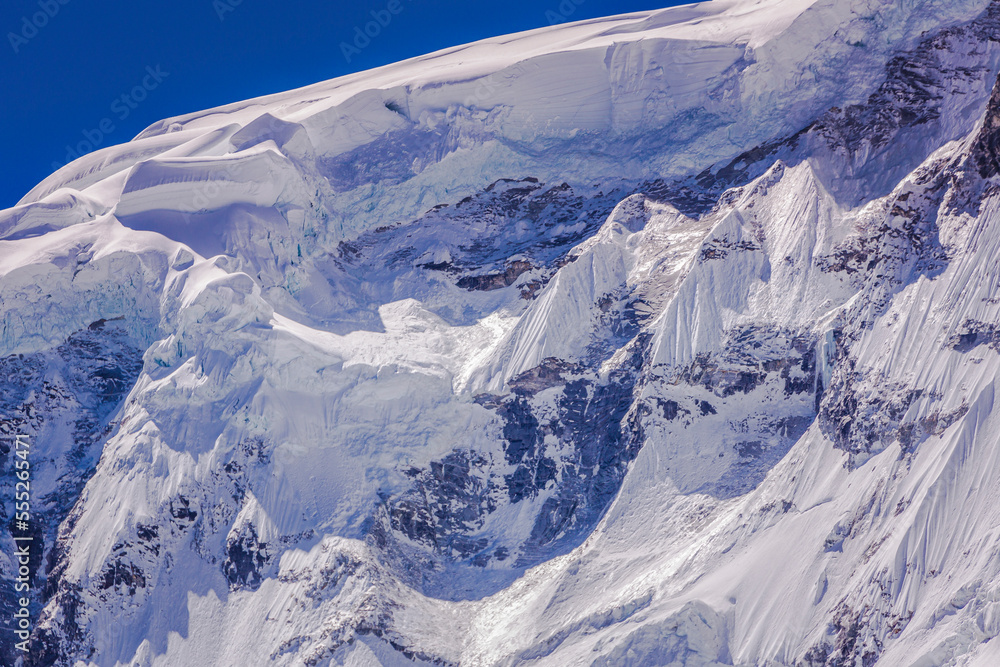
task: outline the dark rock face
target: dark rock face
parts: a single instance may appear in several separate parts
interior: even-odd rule
[[[993,83],[988,51],[990,44],[1000,40],[1000,8],[992,3],[982,15],[968,23],[930,34],[913,50],[891,59],[886,68],[886,80],[869,98],[866,103],[832,110],[815,124],[813,131],[833,149],[852,156],[864,151],[885,152],[907,129],[930,125],[941,118],[950,96],[980,89],[989,90]],[[906,171],[911,170],[924,159],[925,155],[914,156]],[[935,131],[931,128],[920,131]]]
[[[191,508],[190,500],[183,496],[178,496],[178,498],[170,503],[170,515],[182,525],[192,522],[197,518],[197,512]]]
[[[964,353],[970,352],[980,345],[985,345],[997,352],[1000,352],[1000,325],[968,319],[961,326],[959,332],[952,336],[948,342],[948,348]]]
[[[361,298],[384,303],[414,296],[428,290],[439,289],[442,277],[469,292],[489,292],[516,286],[524,298],[532,298],[558,268],[569,260],[565,256],[571,248],[595,232],[627,192],[623,187],[596,191],[578,191],[566,183],[553,186],[542,183],[530,176],[520,180],[501,179],[483,190],[456,203],[436,206],[418,219],[406,224],[383,227],[341,244],[330,265],[320,267],[324,272],[351,277],[338,279],[342,283],[356,281]],[[381,285],[387,272],[400,276],[391,294],[380,292],[366,280],[366,276],[377,276]],[[443,313],[446,320],[462,321],[463,315]]]
[[[456,284],[463,289],[482,291],[490,291],[510,286],[523,274],[532,268],[531,263],[520,260],[513,260],[502,273],[461,277]]]
[[[895,438],[899,436],[903,427],[902,420],[909,407],[922,395],[923,391],[899,385],[879,384],[879,392],[873,395],[863,388],[863,383],[867,378],[861,373],[850,374],[845,372],[837,374],[828,394],[828,399],[824,400],[821,413],[821,427],[837,447],[856,456],[879,452]]]
[[[414,480],[413,488],[401,496],[387,501],[386,508],[390,527],[414,542],[425,545],[437,553],[451,559],[464,560],[487,547],[487,538],[474,538],[467,535],[482,528],[485,516],[497,508],[497,500],[504,491],[489,474],[491,462],[473,452],[457,450],[442,460],[433,462],[427,470],[412,469],[409,474]]]
[[[725,259],[731,252],[754,251],[760,250],[760,247],[750,241],[734,241],[724,238],[710,240],[702,249],[700,258],[702,262]]]
[[[998,78],[988,105],[982,127],[970,151],[970,160],[981,178],[988,179],[1000,174],[1000,78]]]
[[[699,355],[688,365],[676,368],[662,367],[650,369],[643,381],[653,394],[638,405],[639,422],[643,439],[655,438],[669,443],[687,440],[690,429],[709,429],[723,446],[716,465],[702,465],[698,471],[689,471],[681,484],[682,490],[707,493],[724,499],[751,491],[812,424],[816,416],[817,398],[822,392],[822,384],[817,371],[817,338],[812,332],[788,330],[771,326],[743,325],[727,332],[720,352]],[[747,409],[744,396],[753,395],[754,408]]]
[[[262,571],[271,559],[271,555],[266,542],[261,542],[253,525],[248,523],[237,535],[231,535],[226,544],[226,558],[222,566],[223,571],[232,588],[245,588],[256,591],[263,579]]]
[[[97,464],[103,442],[115,430],[114,413],[136,380],[142,367],[142,350],[133,343],[121,321],[98,320],[53,350],[29,355],[15,355],[0,359],[0,418],[0,467],[3,471],[0,490],[12,498],[15,479],[10,445],[17,434],[29,435],[31,444],[33,557],[30,564],[34,615],[52,596],[59,596],[59,582],[64,566],[61,537],[73,523],[71,511]],[[15,656],[10,625],[14,597],[12,572],[4,572],[0,585],[0,629],[0,663],[12,664]],[[105,585],[143,586],[142,574],[125,562],[113,564],[103,575]],[[49,640],[45,630],[37,630],[31,639],[35,664],[48,664]],[[64,592],[67,632],[73,634],[73,591]],[[6,503],[0,510],[5,525],[11,520]],[[3,538],[4,548],[13,553],[9,536]]]
[[[539,431],[539,424],[532,412],[528,401],[521,396],[512,401],[504,404],[499,408],[498,413],[504,422],[503,435],[506,442],[505,453],[508,464],[517,465],[523,463],[526,455],[530,458],[537,456],[536,450],[543,438]]]
[[[917,400],[937,401],[942,398],[923,389],[887,381],[873,374],[859,371],[856,363],[845,349],[840,347],[838,353],[840,357],[829,388],[821,404],[820,427],[836,446],[850,455],[849,465],[865,461],[869,455],[878,453],[898,439],[904,452],[911,450],[932,435],[939,435],[969,411],[964,405],[947,412],[936,411],[918,421],[906,421],[904,415]]]
[[[414,489],[388,502],[390,528],[448,558],[483,566],[492,561],[505,562],[513,549],[523,546],[522,566],[556,542],[589,525],[599,517],[621,483],[628,463],[638,451],[638,443],[631,439],[623,423],[630,408],[632,384],[621,379],[603,386],[583,379],[566,382],[557,401],[558,417],[540,422],[535,413],[542,406],[536,406],[524,395],[514,395],[500,401],[495,408],[503,424],[505,466],[474,453],[458,450],[424,470],[413,470]],[[487,515],[495,511],[503,500],[515,504],[532,499],[549,490],[526,545],[496,544],[487,537],[469,537],[484,525]],[[554,449],[544,444],[547,435],[559,438]]]
[[[579,380],[568,382],[558,403],[560,419],[545,425],[563,445],[560,449],[567,452],[557,462],[538,451],[523,461],[515,473],[531,481],[526,486],[526,492],[535,495],[545,490],[550,481],[554,482],[555,494],[546,499],[537,517],[522,559],[528,564],[548,546],[565,536],[569,537],[595,524],[619,489],[630,462],[636,457],[642,444],[634,427],[630,427],[628,416],[633,407],[635,388],[642,362],[643,345],[636,345],[631,362],[627,363],[605,383],[595,383]]]
[[[564,385],[572,376],[581,377],[586,373],[586,367],[581,365],[554,358],[545,358],[537,368],[527,370],[510,380],[509,384],[514,394],[521,396],[533,396],[549,388]]]
[[[902,615],[896,614],[885,608],[889,599],[888,588],[884,582],[872,581],[883,591],[879,600],[859,610],[852,609],[845,604],[841,604],[827,630],[827,639],[809,649],[797,665],[801,667],[845,667],[857,665],[864,667],[875,667],[884,648],[884,641],[875,636],[874,627],[879,626],[888,628],[888,637],[896,637],[906,628],[913,615],[913,611]]]
[[[618,490],[630,461],[638,454],[640,443],[628,417],[634,401],[633,392],[643,356],[644,343],[636,345],[634,356],[605,382],[599,382],[586,368],[551,358],[511,381],[513,391],[504,397],[482,396],[478,402],[495,412],[501,425],[503,460],[494,460],[479,453],[458,449],[425,469],[411,469],[407,474],[414,480],[412,489],[398,496],[384,499],[384,526],[374,528],[375,542],[385,547],[393,533],[423,546],[444,559],[482,567],[494,562],[523,568],[569,545],[596,522]],[[528,539],[522,543],[508,543],[500,536],[482,532],[489,516],[503,505],[534,501],[543,497]]]
[[[141,569],[133,563],[119,559],[111,562],[103,572],[100,588],[105,589],[116,588],[122,585],[129,596],[135,596],[137,588],[145,588],[147,582]]]

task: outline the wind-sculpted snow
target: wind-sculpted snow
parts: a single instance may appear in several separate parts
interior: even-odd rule
[[[1000,34],[996,5],[985,0],[892,2],[869,0],[715,0],[697,5],[587,21],[472,44],[314,86],[157,123],[128,144],[103,149],[62,168],[0,217],[0,450],[5,490],[15,478],[7,440],[26,430],[35,443],[38,556],[31,562],[33,630],[25,665],[792,665],[796,666],[997,664],[1000,650],[995,379],[1000,371],[998,139]],[[0,557],[0,608],[14,605],[12,539]],[[7,631],[0,643],[4,664],[19,656]]]
[[[276,151],[267,149],[235,158],[178,158],[168,159],[154,158],[141,162],[132,168],[125,182],[115,213],[122,220],[156,210],[174,210],[187,213],[216,210],[241,203],[261,207],[271,207],[277,203],[293,170],[284,157]]]

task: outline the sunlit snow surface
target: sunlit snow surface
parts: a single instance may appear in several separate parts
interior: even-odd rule
[[[1000,95],[991,96],[1000,66],[1000,12],[984,0],[715,0],[702,4],[588,21],[487,40],[309,87],[157,123],[131,142],[82,157],[46,179],[0,218],[0,414],[4,435],[31,434],[39,556],[32,600],[36,621],[30,664],[89,665],[908,665],[1000,665],[1000,413],[993,408],[1000,361]],[[13,606],[13,542],[0,540],[0,607]],[[13,496],[13,459],[4,451],[2,493]],[[0,663],[18,656],[4,624]]]

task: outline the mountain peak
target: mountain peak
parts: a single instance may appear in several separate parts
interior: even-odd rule
[[[1000,78],[998,78],[989,101],[982,123],[982,127],[976,136],[970,151],[970,157],[980,176],[985,179],[989,179],[1000,173]]]
[[[3,432],[33,439],[32,664],[74,665],[429,664],[927,665],[990,663],[998,640],[994,540],[998,528],[995,381],[1000,372],[997,193],[951,176],[962,159],[985,180],[1000,174],[1000,20],[987,0],[884,2],[844,0],[718,1],[580,22],[471,44],[301,89],[163,121],[130,142],[85,156],[55,173],[0,219],[0,356]],[[15,608],[15,572],[0,558],[0,606]],[[15,664],[13,633],[0,633],[0,663]]]

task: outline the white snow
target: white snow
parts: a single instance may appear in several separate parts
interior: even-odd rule
[[[97,665],[402,664],[789,665],[857,630],[856,659],[877,648],[880,665],[993,665],[1000,659],[1000,510],[996,379],[1000,373],[1000,200],[990,188],[958,207],[938,200],[932,176],[962,161],[989,90],[959,89],[923,166],[879,197],[854,205],[835,186],[842,163],[804,154],[727,193],[713,210],[695,220],[643,193],[625,197],[606,220],[513,221],[510,239],[536,234],[555,245],[585,229],[598,230],[553,261],[491,291],[458,288],[460,261],[490,220],[474,219],[422,238],[416,221],[438,204],[453,207],[501,179],[534,179],[593,197],[625,185],[691,175],[761,144],[799,131],[831,106],[863,101],[883,81],[886,62],[926,33],[971,20],[987,0],[715,0],[695,5],[591,20],[486,40],[313,86],[162,121],[123,146],[108,147],[63,167],[0,216],[0,358],[49,350],[97,320],[118,318],[144,354],[142,373],[109,426],[100,463],[64,526],[65,582],[79,597],[77,623]],[[601,520],[566,553],[553,553],[527,569],[497,559],[470,574],[380,551],[371,526],[389,497],[430,492],[414,478],[458,450],[479,454],[496,480],[513,476],[502,421],[490,405],[526,373],[555,358],[602,387],[648,342],[648,360],[627,418],[643,419],[643,445]],[[459,498],[446,508],[471,538],[524,544],[556,487],[544,484],[536,496],[516,503],[502,487],[487,518],[466,516]],[[859,428],[888,425],[864,453],[839,450],[816,414],[815,390],[830,390],[847,362]],[[769,333],[740,350],[765,378],[728,393],[690,377],[696,364],[732,353],[733,337],[744,331]],[[230,586],[221,565],[250,533],[270,555],[258,586]],[[906,241],[908,207],[932,223],[947,260],[927,269]],[[101,584],[111,563],[133,564],[145,574],[135,594]],[[386,243],[384,267],[349,263],[351,244]],[[758,471],[736,450],[764,444],[782,454]],[[858,269],[829,270],[838,252],[865,244]],[[534,395],[536,409],[558,416],[560,393],[548,386]],[[65,599],[52,598],[42,622],[58,630]],[[156,553],[134,537],[147,524],[160,526]],[[556,459],[561,445],[552,421],[539,447]],[[814,360],[783,367],[767,345]],[[658,401],[682,409],[677,418],[641,413]],[[966,350],[956,343],[972,323],[987,326]],[[916,392],[899,410],[862,408]],[[957,177],[941,187],[957,199],[966,185]],[[786,388],[811,376],[812,391]],[[923,438],[911,448],[903,424]]]

